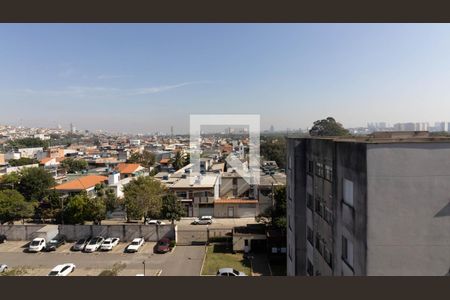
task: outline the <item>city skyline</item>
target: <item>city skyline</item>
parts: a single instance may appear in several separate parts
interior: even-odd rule
[[[261,114],[261,130],[268,130],[273,125],[277,130],[307,128],[316,120],[331,116],[348,128],[361,127],[378,120],[391,124],[409,122],[435,122],[447,120],[449,73],[450,27],[446,24],[421,25],[417,24],[227,24],[76,24],[2,24],[0,33],[3,43],[0,49],[0,117],[1,123],[34,127],[56,127],[59,123],[65,128],[72,122],[80,129],[138,133],[161,131],[168,132],[173,125],[176,133],[188,132],[189,115],[227,113]]]

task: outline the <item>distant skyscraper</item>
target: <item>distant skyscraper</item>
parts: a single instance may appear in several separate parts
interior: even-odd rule
[[[274,132],[274,127],[272,124],[270,127],[270,132]]]
[[[173,126],[171,126],[171,137],[173,137]]]
[[[70,127],[70,129],[71,133],[75,133],[76,132],[76,128],[71,122]]]

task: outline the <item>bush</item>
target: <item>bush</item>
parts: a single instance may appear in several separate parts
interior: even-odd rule
[[[7,271],[0,273],[1,276],[22,276],[27,274],[28,272],[26,268],[22,266],[20,266],[15,268],[9,269]]]
[[[174,248],[176,244],[176,241],[175,240],[171,240],[170,243],[170,248]]]
[[[119,272],[120,273],[124,268],[125,270],[126,264],[122,263],[115,263],[112,268],[112,269],[103,270],[98,276],[118,276]]]

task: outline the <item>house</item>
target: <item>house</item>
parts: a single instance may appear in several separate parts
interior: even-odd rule
[[[120,178],[122,179],[130,177],[134,177],[142,175],[145,173],[145,168],[140,165],[141,164],[127,163],[119,163],[116,168],[115,170],[119,173],[120,173]]]
[[[219,199],[215,199],[214,202],[214,214],[213,212],[214,217],[227,218],[244,218],[255,217],[258,212],[258,200],[254,199],[240,199],[232,198],[228,199],[224,198]]]
[[[245,226],[234,227],[232,232],[233,238],[233,252],[242,252],[249,253],[247,252],[258,253],[265,253],[267,250],[267,243],[266,226],[263,224],[249,224]]]
[[[56,186],[54,189],[62,194],[71,194],[78,193],[82,191],[86,191],[90,196],[95,196],[95,185],[103,183],[108,183],[108,177],[96,175],[86,175],[88,176],[83,176],[66,182]]]
[[[188,176],[187,174],[173,184],[170,188],[171,191],[175,192],[179,199],[184,204],[186,211],[186,216],[191,217],[197,217],[205,215],[214,215],[214,201],[219,198],[219,193],[220,175],[213,173],[208,173],[205,175]]]

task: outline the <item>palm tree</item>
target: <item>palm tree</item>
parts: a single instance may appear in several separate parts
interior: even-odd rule
[[[185,154],[182,154],[181,151],[177,151],[175,155],[171,160],[171,163],[173,167],[177,170],[181,169],[184,165],[185,167]]]

